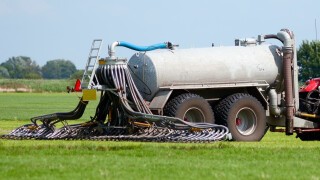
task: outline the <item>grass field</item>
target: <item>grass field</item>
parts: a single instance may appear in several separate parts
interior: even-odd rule
[[[66,112],[74,109],[77,105],[79,101],[79,97],[81,97],[81,93],[69,93],[71,94],[65,93],[0,93],[0,120],[26,120],[32,117],[45,114],[57,112]],[[88,105],[84,115],[81,119],[84,120],[89,120],[90,116],[94,116],[95,109],[98,102],[96,101],[91,101]]]
[[[0,89],[6,90],[17,91],[17,92],[21,91],[44,92],[66,92],[66,87],[68,86],[73,87],[76,81],[77,80],[71,79],[54,79],[50,80],[46,79],[0,79]]]
[[[288,137],[281,133],[268,133],[261,142],[219,142],[198,144],[194,143],[153,143],[131,142],[83,141],[64,141],[60,140],[50,141],[20,140],[0,140],[0,179],[320,179],[320,142],[303,142],[293,136]],[[78,100],[75,94],[0,93],[0,134],[4,134],[18,126],[29,123],[29,117],[59,111],[68,111],[74,108]],[[81,122],[92,116],[97,102],[89,103],[88,111]]]

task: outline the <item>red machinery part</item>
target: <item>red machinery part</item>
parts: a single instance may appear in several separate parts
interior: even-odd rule
[[[74,87],[74,91],[77,92],[81,92],[82,91],[81,86],[81,82],[78,78],[77,80]]]
[[[309,92],[317,89],[320,83],[320,78],[315,78],[311,79],[307,81],[306,82],[300,89],[299,92]]]

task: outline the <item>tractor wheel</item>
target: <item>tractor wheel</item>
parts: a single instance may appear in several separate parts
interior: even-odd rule
[[[258,100],[252,96],[248,94],[241,93],[237,93],[229,96],[224,99],[215,107],[215,111],[216,119],[217,123],[227,126],[232,136],[232,139],[236,141],[260,141],[266,132],[266,117],[264,108]]]
[[[171,99],[166,105],[164,109],[164,113],[166,116],[177,117],[183,120],[190,122],[196,122],[194,123],[201,122],[214,123],[214,115],[210,105],[209,104],[205,99],[198,95],[190,93],[185,93]]]

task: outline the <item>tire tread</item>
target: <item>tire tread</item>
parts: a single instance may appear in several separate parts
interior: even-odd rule
[[[181,104],[182,104],[186,101],[192,99],[198,99],[205,100],[202,97],[196,94],[190,93],[186,93],[179,95],[170,100],[165,106],[164,109],[164,114],[167,116],[175,117],[178,110]],[[202,102],[207,104],[205,105],[209,107],[210,107],[211,112],[210,116],[213,117],[213,122],[214,120],[214,114],[212,109],[211,108],[210,104],[206,101]]]
[[[249,94],[243,93],[237,93],[232,95],[231,95],[223,99],[215,106],[214,111],[217,124],[219,124],[224,125],[229,127],[228,124],[228,118],[230,114],[230,111],[234,105],[236,103],[240,100],[245,98],[255,102],[258,106],[263,107],[260,101],[258,100],[254,97]],[[260,139],[256,139],[259,140],[261,140]]]

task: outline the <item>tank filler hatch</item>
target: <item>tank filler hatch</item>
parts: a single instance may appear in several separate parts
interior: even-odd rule
[[[260,45],[265,42],[264,35],[259,35],[257,39],[253,38],[247,38],[235,39],[235,46],[245,46],[243,47],[249,46],[253,46]]]
[[[250,46],[256,46],[257,44],[257,40],[253,38],[244,38],[240,39],[235,39],[235,46],[245,46],[243,47]]]

